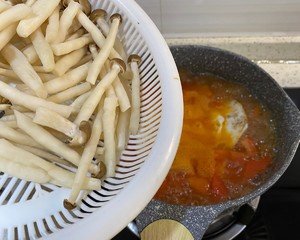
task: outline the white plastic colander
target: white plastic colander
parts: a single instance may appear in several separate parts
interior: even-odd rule
[[[140,129],[138,135],[130,137],[128,146],[123,152],[117,168],[116,177],[104,180],[101,191],[93,191],[86,195],[76,210],[68,211],[63,206],[63,200],[69,196],[70,190],[52,185],[41,185],[11,177],[6,174],[0,173],[0,240],[5,239],[89,239],[105,240],[111,238],[126,226],[129,222],[135,218],[151,199],[161,184],[171,165],[178,146],[182,127],[183,108],[181,86],[176,66],[168,47],[163,38],[151,20],[133,0],[92,0],[91,3],[94,9],[99,8],[105,9],[109,14],[120,13],[124,19],[120,31],[120,37],[128,54],[138,54],[143,58],[140,66],[141,86],[141,108]]]

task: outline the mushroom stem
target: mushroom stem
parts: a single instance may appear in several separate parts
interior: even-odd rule
[[[67,54],[75,50],[79,49],[92,42],[93,39],[92,38],[90,34],[86,34],[76,39],[69,40],[61,43],[56,43],[51,45],[53,52],[56,56],[59,56]]]
[[[26,3],[25,4],[30,7],[38,0],[26,0]]]
[[[87,48],[85,47],[84,47],[67,54],[62,57],[56,62],[55,67],[53,71],[54,74],[58,76],[61,76],[66,73],[69,69],[73,67],[84,57],[87,52]]]
[[[94,61],[98,55],[98,50],[97,50],[98,48],[96,44],[90,44],[89,46],[89,50],[91,53],[92,58]],[[104,67],[102,67],[98,76],[100,78],[99,80],[103,78],[106,75],[109,68],[105,66],[107,66],[108,65],[109,67],[109,59],[107,59],[104,65]]]
[[[81,95],[87,92],[91,89],[91,87],[90,83],[86,82],[76,85],[75,86],[60,92],[56,94],[51,96],[52,97],[47,98],[47,100],[56,103],[62,103],[73,98]]]
[[[28,45],[23,49],[22,50],[23,53],[27,59],[30,64],[32,64],[39,60],[39,57],[33,45],[31,44]]]
[[[119,115],[119,119],[116,131],[117,131],[117,150],[121,151],[125,149],[127,143],[129,138],[129,133],[128,128],[129,130],[130,114],[130,110],[128,109],[127,111],[123,112],[121,111]]]
[[[66,37],[66,41],[67,41],[71,40],[76,39],[85,34],[86,32],[84,28],[78,28],[76,31],[72,32],[69,31],[68,35]]]
[[[70,167],[74,167],[74,165],[67,161],[51,153],[46,150],[44,150],[37,148],[21,144],[17,144],[16,146],[42,158],[53,163],[56,163],[64,165]]]
[[[140,110],[140,81],[139,70],[138,66],[141,60],[140,56],[134,54],[129,57],[128,61],[131,68],[133,74],[132,83],[132,104],[129,129],[130,133],[131,134],[137,134],[139,128]]]
[[[83,180],[87,173],[89,164],[91,164],[91,162],[96,152],[99,139],[102,132],[102,123],[101,121],[103,112],[104,111],[100,110],[101,104],[99,104],[99,110],[94,120],[92,128],[91,135],[88,141],[85,146],[79,162],[80,163],[76,172],[75,177],[70,196],[68,200],[71,203],[75,203],[76,200],[79,194],[83,184]]]
[[[86,31],[90,33],[94,41],[100,49],[101,48],[102,48],[105,41],[105,38],[102,33],[94,23],[80,10],[79,10],[77,14],[77,18],[80,23],[82,26],[82,27],[86,29]],[[122,59],[122,58],[118,52],[114,49],[112,49],[109,55],[109,59],[118,58]]]
[[[44,69],[46,72],[50,72],[54,69],[55,65],[54,55],[52,51],[51,47],[47,41],[46,40],[42,32],[41,28],[38,28],[37,30],[33,32],[30,36],[30,38],[38,56],[42,64]]]
[[[42,98],[46,98],[48,93],[47,92],[39,76],[28,61],[24,54],[13,45],[11,44],[7,44],[2,50],[1,52],[5,59],[10,65],[11,67],[21,80],[27,85],[35,92],[37,96]]]
[[[11,127],[7,126],[6,125],[6,124],[1,122],[0,125],[0,134],[1,138],[4,138],[11,141],[15,143],[23,144],[29,146],[37,147],[41,147],[41,145],[36,142],[36,141],[26,134],[22,133]]]
[[[121,82],[120,78],[117,76],[116,80],[113,82],[113,86],[117,96],[119,100],[120,108],[121,112],[124,112],[128,110],[131,106],[130,100],[126,91],[122,83]]]
[[[14,111],[17,121],[17,126],[21,129],[43,146],[47,149],[58,154],[60,156],[74,165],[77,166],[79,165],[80,155],[73,149],[69,147],[64,143],[55,137],[42,127],[32,121],[32,119],[21,113],[16,111]],[[89,171],[92,173],[96,173],[99,171],[99,167],[93,164],[89,164]]]
[[[33,138],[40,144],[49,150],[57,152],[58,154],[75,165],[78,166],[80,157],[78,153],[74,150],[68,147],[63,143],[59,140],[57,139],[42,127],[35,123],[28,117],[23,114],[16,111],[15,110],[15,115],[17,119],[17,121],[18,127],[24,131]]]
[[[2,50],[10,41],[15,35],[16,33],[16,29],[18,25],[18,23],[14,23],[12,24],[6,28],[4,30],[0,31],[0,50]]]
[[[63,75],[59,77],[53,79],[49,81],[44,84],[49,94],[55,94],[62,91],[74,86],[82,81],[86,78],[90,63],[88,62],[67,72]]]
[[[32,181],[38,183],[45,183],[49,182],[50,178],[50,177],[46,171],[40,168],[32,166],[27,166],[23,164],[17,163],[9,160],[2,157],[0,157],[0,171],[24,180],[28,181]]]
[[[90,136],[90,130],[89,123],[87,122],[81,122],[81,123],[79,127],[69,120],[52,111],[45,108],[38,108],[36,111],[35,117],[33,118],[33,122],[38,124],[44,126],[48,127],[64,134],[72,139],[70,143],[74,146],[75,145],[82,145],[86,143]]]
[[[100,101],[105,91],[111,84],[116,78],[119,73],[125,71],[125,63],[120,59],[113,59],[111,62],[111,68],[110,70],[105,76],[96,86],[93,90],[92,92],[84,103],[75,120],[74,123],[78,125],[82,121],[88,121],[91,116],[96,108],[96,107]]]
[[[104,156],[104,160],[106,168],[106,177],[112,177],[115,175],[116,161],[117,156],[116,155],[116,151],[115,128],[116,108],[118,103],[117,98],[113,96],[110,96],[105,98],[103,110],[104,111],[102,120],[105,127],[103,131],[105,141],[104,142],[104,149],[105,147]]]
[[[67,119],[56,113],[46,108],[40,107],[36,109],[36,113],[33,119],[33,122],[43,126],[49,127],[63,133],[71,138],[73,138],[78,130],[77,126],[73,123]]]
[[[55,42],[57,43],[59,42],[63,42],[66,38],[68,31],[70,28],[72,24],[73,20],[76,16],[77,13],[80,8],[80,4],[76,3],[78,2],[71,1],[70,2],[67,7],[63,12],[60,18],[59,23],[59,34],[56,38]]]
[[[18,22],[29,15],[32,12],[30,7],[24,4],[17,4],[10,8],[0,14],[0,32],[8,26],[15,22]]]
[[[117,14],[115,14],[111,16],[111,20],[112,22],[111,27],[106,39],[105,40],[103,45],[98,54],[92,63],[91,67],[89,69],[87,77],[87,81],[91,83],[91,84],[95,84],[95,83],[100,72],[105,62],[108,58],[110,53],[113,48],[114,43],[116,38],[119,26],[122,20],[121,15]]]
[[[92,92],[90,89],[89,91],[76,98],[72,103],[71,105],[74,110],[73,109],[73,113],[78,113],[80,110],[82,106],[91,93]]]
[[[54,43],[57,37],[59,29],[59,12],[60,8],[58,5],[48,19],[48,24],[46,29],[45,38],[48,43]]]
[[[5,76],[15,80],[19,80],[19,78],[15,73],[13,70],[3,69],[5,68],[0,68],[0,74],[3,76]]]
[[[46,0],[39,0],[34,3],[31,8],[33,13],[33,14],[26,18],[20,21],[17,27],[17,32],[20,37],[24,37],[25,38],[27,37],[45,22],[53,12],[60,2],[60,0],[50,0],[52,1]]]
[[[0,13],[1,13],[6,10],[12,7],[11,4],[10,4],[7,2],[2,0],[1,2],[0,0]]]
[[[51,178],[50,183],[64,187],[69,188],[71,188],[73,184],[75,175],[74,173],[66,170],[63,171],[65,172],[59,171],[56,170],[58,169],[53,169],[48,172]],[[101,188],[101,180],[94,178],[85,176],[84,180],[83,189],[86,190],[100,190]]]
[[[18,105],[22,106],[31,110],[34,111],[39,107],[45,107],[51,109],[56,112],[65,117],[69,117],[73,109],[71,106],[63,105],[50,102],[47,101],[43,99],[30,95],[24,93],[9,85],[5,83],[0,81],[0,94],[1,96],[6,98]]]

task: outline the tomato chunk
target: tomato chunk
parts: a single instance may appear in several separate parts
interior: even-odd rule
[[[271,157],[267,156],[257,160],[251,160],[247,162],[244,173],[243,175],[245,180],[253,178],[253,177],[261,172],[267,168],[271,162]]]
[[[194,176],[190,176],[188,180],[191,187],[193,189],[197,192],[201,194],[207,195],[209,192],[210,185],[209,180],[203,177]]]
[[[229,192],[224,182],[218,175],[214,175],[211,180],[211,185],[212,195],[215,200],[219,200],[227,196],[228,196]]]

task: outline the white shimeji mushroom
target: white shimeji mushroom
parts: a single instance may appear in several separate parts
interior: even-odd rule
[[[15,115],[17,119],[17,123],[19,128],[21,129],[34,139],[40,144],[49,150],[57,153],[57,154],[76,166],[80,165],[79,164],[80,156],[76,151],[69,147],[58,139],[56,138],[46,130],[37,124],[33,122],[33,120],[25,115],[19,112],[15,111]],[[89,171],[92,173],[97,173],[99,169],[96,165],[92,164],[89,167]]]
[[[93,123],[93,124],[90,137],[84,148],[79,164],[78,168],[76,172],[74,182],[72,187],[70,196],[68,199],[64,200],[64,206],[69,209],[75,207],[76,205],[76,200],[82,188],[84,178],[86,175],[88,171],[88,167],[91,163],[96,153],[97,147],[102,131],[102,117],[103,113],[102,106],[103,105],[99,104],[98,111]]]
[[[30,7],[25,4],[19,4],[15,5],[10,8],[9,8],[0,14],[0,31],[1,31],[13,23],[17,22],[23,19],[32,13],[32,11]]]
[[[91,89],[91,87],[90,83],[86,82],[84,82],[69,88],[65,90],[51,96],[47,98],[47,100],[53,102],[58,103],[62,103],[72,99],[78,96],[80,96],[87,92]]]
[[[92,63],[91,67],[89,69],[87,77],[87,81],[91,83],[91,84],[95,84],[95,83],[100,72],[106,60],[107,60],[112,49],[116,38],[119,26],[122,22],[122,18],[120,14],[115,14],[111,16],[111,22],[112,22],[110,30],[104,43],[98,54]]]
[[[58,61],[57,59],[55,66],[53,70],[53,73],[58,76],[62,76],[64,74],[78,63],[87,53],[87,48],[85,47],[83,47],[81,48],[61,57]]]
[[[128,61],[131,68],[133,74],[132,83],[131,82],[132,88],[132,102],[131,100],[132,105],[131,110],[130,123],[129,128],[130,134],[137,134],[139,128],[140,110],[140,81],[139,70],[138,66],[141,60],[140,56],[134,54],[130,56],[129,55]]]
[[[65,40],[69,30],[77,13],[80,8],[81,5],[79,3],[72,1],[70,1],[70,2],[64,10],[61,15],[59,22],[59,35],[56,37],[55,42],[62,42]]]
[[[40,27],[43,22],[45,22],[55,9],[60,3],[60,0],[54,0],[48,1],[50,0],[38,0],[32,5],[31,9],[33,13],[33,14],[28,16],[27,18],[21,20],[18,25],[17,28],[17,32],[20,37],[26,38],[38,28]]]
[[[89,17],[94,24],[98,24],[97,25],[106,37],[107,37],[110,30],[110,27],[105,18],[107,14],[107,13],[105,10],[101,9],[96,9],[92,11]],[[114,49],[120,54],[123,59],[127,59],[126,54],[123,45],[118,37],[116,37],[114,44]]]
[[[83,11],[79,10],[77,14],[77,18],[83,28],[85,28],[87,32],[89,32],[94,41],[100,49],[101,48],[104,46],[105,38],[101,31],[98,28],[88,17]],[[112,49],[109,56],[111,60],[113,58],[118,58],[122,59],[121,55],[114,49]]]
[[[73,108],[71,106],[58,104],[51,102],[49,102],[44,99],[24,93],[13,87],[5,83],[0,81],[0,95],[5,98],[18,105],[22,106],[31,110],[34,111],[39,107],[43,107],[51,109],[56,112],[65,117],[69,117],[72,112]]]
[[[48,93],[51,94],[55,94],[62,91],[74,86],[82,81],[86,78],[90,64],[90,62],[87,63],[79,66],[67,72],[63,75],[59,77],[57,77],[45,83],[44,84],[45,88],[46,88]]]
[[[5,112],[4,116],[0,115],[0,170],[19,178],[44,184],[49,183],[64,187],[71,188],[71,194],[64,204],[67,209],[75,208],[81,190],[101,190],[101,178],[114,176],[120,152],[125,148],[128,141],[131,109],[131,94],[137,91],[130,91],[128,79],[134,77],[135,60],[124,62],[128,58],[125,49],[118,35],[122,21],[121,14],[113,14],[108,23],[105,19],[105,11],[100,9],[92,10],[88,0],[0,0],[0,110]]]
[[[76,118],[74,122],[78,125],[82,121],[88,121],[88,120],[91,116],[96,108],[102,97],[105,91],[112,83],[116,78],[120,72],[124,72],[126,70],[125,63],[120,59],[112,59],[111,62],[110,66],[111,68],[105,76],[95,87],[92,91],[92,92],[84,103]]]
[[[50,72],[54,70],[55,64],[54,55],[52,49],[50,45],[46,40],[42,32],[41,28],[39,28],[31,34],[30,37],[33,46],[42,64],[44,69],[46,72]]]
[[[35,115],[33,119],[33,122],[39,124],[39,125],[48,127],[56,130],[64,134],[72,139],[74,144],[83,145],[88,140],[90,133],[89,129],[85,127],[76,126],[74,123],[58,114],[55,112],[45,108],[37,108]]]
[[[35,71],[32,66],[28,61],[24,54],[13,45],[11,44],[7,44],[2,50],[1,52],[3,56],[10,65],[11,67],[21,80],[27,85],[35,92],[37,96],[42,98],[46,98],[48,94],[46,89],[44,86],[42,81],[39,76]]]
[[[85,46],[92,42],[93,39],[92,38],[90,34],[86,34],[76,39],[69,40],[61,43],[55,43],[51,45],[53,52],[56,56],[59,56],[67,54],[72,52],[73,51],[80,49]]]
[[[60,6],[57,6],[53,12],[49,17],[48,20],[48,24],[46,28],[45,37],[46,41],[51,44],[52,43],[54,42],[58,35],[59,31],[59,16]]]

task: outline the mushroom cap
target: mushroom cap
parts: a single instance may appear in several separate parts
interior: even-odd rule
[[[20,4],[24,2],[21,0],[11,0],[8,2],[10,2],[14,5]]]
[[[105,18],[107,16],[107,12],[103,9],[94,9],[96,10],[92,11],[89,17],[92,22],[94,23],[96,22],[98,18]]]
[[[75,135],[68,143],[70,146],[83,146],[89,139],[91,135],[91,127],[89,122],[87,121],[82,121],[79,126],[79,130],[81,130],[77,133]]]
[[[120,26],[122,23],[122,17],[119,13],[115,13],[110,16],[110,20],[111,22],[115,19],[117,18],[117,20],[118,18],[120,23],[119,24]]]
[[[80,121],[79,130],[80,130],[86,134],[86,141],[88,141],[91,135],[91,126],[89,122],[87,121],[82,121],[81,123]]]
[[[0,96],[0,104],[11,104],[10,100],[7,99],[7,98]]]
[[[62,0],[62,4],[65,9],[68,5],[70,1],[71,0]]]
[[[129,64],[133,62],[136,62],[138,65],[141,61],[141,57],[139,55],[135,54],[131,54],[128,58],[128,62]]]
[[[82,7],[82,11],[87,15],[90,15],[91,11],[91,5],[88,0],[77,0],[75,1],[79,2]]]
[[[118,58],[114,58],[112,59],[111,59],[110,63],[110,67],[111,67],[115,64],[119,65],[120,69],[120,73],[124,73],[126,70],[126,65],[124,61],[122,59]]]
[[[64,207],[68,210],[72,210],[72,209],[76,208],[77,204],[76,206],[76,203],[72,203],[66,199],[64,199],[63,203]]]
[[[107,169],[105,163],[102,161],[101,160],[99,164],[100,168],[100,171],[95,175],[92,176],[99,179],[100,179],[104,177],[106,175]]]
[[[74,1],[79,3],[81,5],[82,9],[82,10],[86,15],[90,15],[91,11],[91,6],[88,0],[74,0]],[[62,5],[66,8],[71,0],[62,0]]]

